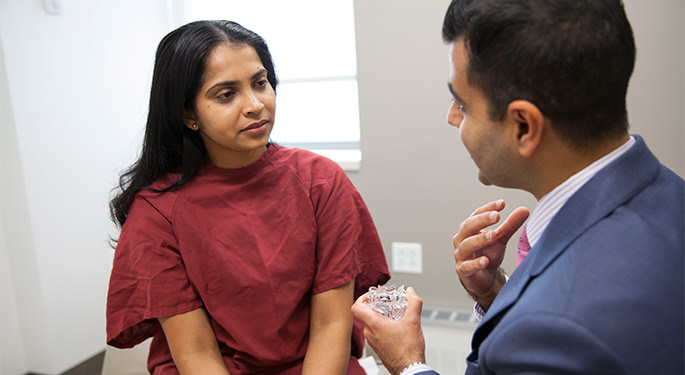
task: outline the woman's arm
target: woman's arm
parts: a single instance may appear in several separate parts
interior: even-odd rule
[[[351,348],[351,335],[353,320],[350,308],[353,301],[354,285],[354,280],[344,285],[312,296],[309,345],[305,356],[302,375],[315,375],[324,374],[339,375],[346,374]]]
[[[202,307],[188,312],[159,319],[168,343],[176,367],[181,375],[192,375],[196,374],[207,375],[225,375],[229,374],[220,352],[216,336],[213,330],[206,311]]]

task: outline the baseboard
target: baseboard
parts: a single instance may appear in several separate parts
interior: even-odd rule
[[[105,351],[103,350],[82,362],[62,373],[59,375],[100,375],[102,372],[103,363],[104,361]],[[29,375],[35,375],[33,374],[26,374]]]

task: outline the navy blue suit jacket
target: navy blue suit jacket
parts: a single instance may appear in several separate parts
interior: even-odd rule
[[[539,241],[502,289],[474,334],[471,353],[467,360],[467,374],[685,374],[684,355],[684,315],[685,189],[682,179],[661,165],[639,136],[636,145],[601,171],[571,197],[549,224]],[[437,372],[423,372],[432,375]]]
[[[637,142],[624,154],[601,171],[569,199],[550,223],[538,242],[502,289],[474,334],[471,353],[467,360],[467,374],[685,374],[684,357],[684,315],[685,297],[684,231],[685,189],[682,179],[660,164],[639,136],[635,136]]]

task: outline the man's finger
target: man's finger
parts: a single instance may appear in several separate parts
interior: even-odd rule
[[[376,317],[377,312],[372,309],[366,304],[364,302],[368,297],[365,295],[361,295],[357,300],[351,307],[352,314],[358,319],[367,324],[373,321]]]
[[[418,295],[412,287],[408,287],[406,291],[406,298],[408,302],[408,305],[405,312],[405,316],[414,317],[418,317],[420,321],[420,316],[423,304],[423,300]]]
[[[488,257],[483,256],[476,259],[461,262],[457,263],[456,267],[456,271],[460,277],[468,277],[476,273],[485,269],[489,263]]]
[[[499,213],[495,211],[490,211],[490,212],[477,215],[468,219],[462,223],[458,232],[453,238],[453,246],[456,248],[464,241],[479,234],[487,233],[486,228],[498,222],[499,220]]]
[[[455,247],[454,256],[456,263],[473,259],[476,252],[481,250],[491,244],[500,237],[500,236],[493,231],[483,231],[478,234],[474,235],[462,240],[456,237],[454,238],[453,243]]]
[[[501,211],[505,206],[505,202],[502,198],[498,200],[487,203],[483,206],[479,207],[474,211],[472,213],[470,216],[474,216],[482,213],[488,211]]]
[[[529,209],[525,207],[519,207],[513,211],[507,218],[495,231],[498,239],[507,242],[512,235],[522,226],[529,216]]]

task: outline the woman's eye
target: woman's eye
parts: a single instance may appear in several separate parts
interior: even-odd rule
[[[256,85],[259,87],[263,87],[267,85],[268,81],[265,79],[261,80],[260,80],[256,82]]]
[[[227,99],[232,97],[235,94],[234,91],[226,91],[228,92],[221,93],[218,97],[223,99]]]

